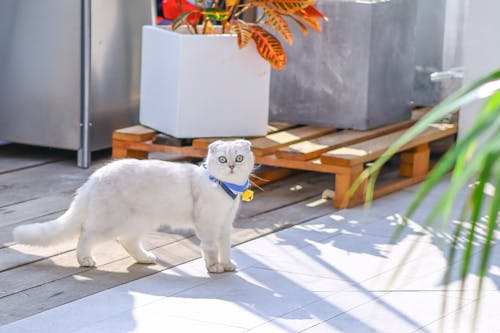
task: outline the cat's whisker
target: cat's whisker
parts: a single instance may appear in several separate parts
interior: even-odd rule
[[[253,171],[254,171],[262,167],[262,165],[261,164],[258,164],[254,165],[254,166],[252,170]]]
[[[254,182],[252,181],[250,181],[251,185],[254,187],[255,187],[263,192],[265,191],[265,190]]]
[[[256,178],[256,179],[264,182],[268,182],[271,180],[265,179],[260,177],[255,174],[250,174],[250,177]]]
[[[263,192],[266,191],[256,183],[250,179],[250,183],[253,187],[257,188]],[[260,180],[266,182],[270,181],[271,180],[267,180],[252,174],[249,176],[252,177],[252,176],[259,179]]]

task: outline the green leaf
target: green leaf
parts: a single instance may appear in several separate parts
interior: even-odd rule
[[[173,31],[177,30],[179,27],[186,23],[186,21],[190,15],[199,12],[197,11],[194,10],[190,11],[184,12],[180,15],[172,22],[171,26]]]
[[[484,199],[484,194],[485,186],[491,177],[494,166],[500,157],[500,153],[490,153],[486,159],[484,166],[478,178],[479,182],[475,185],[468,203],[468,206],[472,207],[472,211],[470,220],[471,224],[465,246],[465,250],[460,273],[461,285],[459,298],[460,306],[464,297],[465,286],[465,282],[470,269],[470,266],[472,258],[472,252],[474,245],[474,240],[477,234],[477,226],[482,208]]]
[[[202,11],[202,14],[211,19],[218,21],[226,20],[229,16],[229,11],[227,10],[215,8],[207,8]]]
[[[447,301],[448,286],[450,283],[453,270],[453,262],[454,262],[458,247],[460,235],[461,235],[464,225],[464,220],[466,215],[467,207],[463,207],[460,219],[454,231],[449,253],[447,260],[448,264],[443,278],[443,285],[444,293],[441,311],[442,316],[446,315]],[[459,297],[459,303],[461,300]]]
[[[478,300],[480,298],[484,280],[487,271],[488,265],[488,261],[490,257],[490,253],[492,245],[493,236],[497,226],[499,213],[500,209],[500,195],[498,194],[500,187],[500,170],[497,169],[496,181],[495,181],[494,185],[496,189],[496,194],[493,198],[490,205],[487,218],[487,229],[486,240],[482,250],[479,274],[479,278],[476,296]],[[475,306],[474,315],[476,319],[479,312],[479,308],[480,302],[476,302]],[[471,331],[476,331],[474,325]],[[477,322],[474,319],[473,325]]]

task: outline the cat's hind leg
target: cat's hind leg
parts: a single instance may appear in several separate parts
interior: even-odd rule
[[[85,267],[94,267],[96,264],[95,258],[92,256],[91,251],[93,246],[96,242],[95,238],[87,232],[83,231],[79,238],[76,251],[77,259],[80,266]]]
[[[119,237],[119,241],[125,249],[138,263],[145,264],[152,264],[156,262],[156,256],[152,252],[146,251],[143,247],[140,237],[128,235],[124,235]]]

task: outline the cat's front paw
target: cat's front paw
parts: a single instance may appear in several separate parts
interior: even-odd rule
[[[231,261],[230,261],[226,263],[224,263],[222,264],[224,269],[224,271],[229,272],[235,271],[237,267],[235,263]]]
[[[153,253],[149,252],[145,252],[141,257],[137,258],[136,259],[137,262],[141,264],[155,264],[157,259],[155,255]]]
[[[84,257],[78,258],[78,263],[79,261],[80,266],[85,267],[94,267],[96,266],[96,262],[94,258],[90,256],[88,257]]]
[[[207,267],[208,272],[213,273],[223,273],[225,270],[223,265],[219,263],[215,264],[208,266]]]

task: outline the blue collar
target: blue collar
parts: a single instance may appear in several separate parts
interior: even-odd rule
[[[228,182],[222,181],[209,174],[209,179],[213,182],[219,184],[224,191],[234,200],[237,196],[238,194],[243,192],[250,187],[250,182],[248,179],[245,184],[241,185],[236,184]],[[207,166],[205,162],[201,164],[201,168],[202,167],[208,171]],[[233,193],[236,192],[238,193]]]

